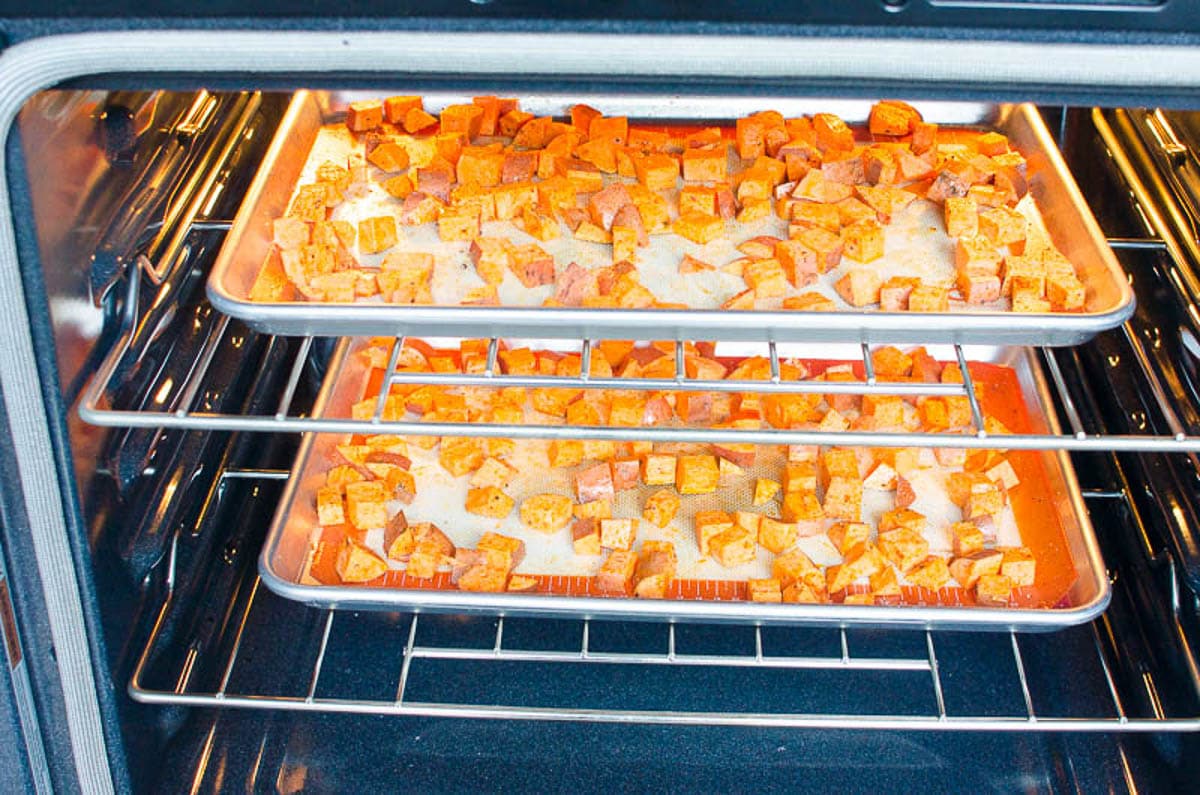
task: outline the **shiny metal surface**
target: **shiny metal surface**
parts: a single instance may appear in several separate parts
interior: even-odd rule
[[[819,312],[691,310],[633,310],[524,307],[403,306],[382,304],[318,304],[306,302],[253,303],[247,296],[272,247],[271,221],[283,215],[320,126],[338,116],[353,95],[298,91],[238,215],[229,238],[209,278],[209,296],[214,306],[262,331],[298,335],[410,334],[456,336],[516,336],[570,338],[692,339],[922,343],[927,342],[1074,345],[1124,321],[1134,309],[1132,292],[1034,106],[922,103],[926,118],[994,128],[1004,133],[1028,159],[1030,189],[1053,241],[1080,270],[1088,291],[1085,313],[887,313],[876,311]],[[870,106],[867,102],[674,95],[642,97],[587,93],[574,95],[523,95],[522,104],[532,112],[562,114],[569,105],[582,100],[634,118],[706,120],[728,118],[770,106],[788,115],[834,109],[851,122],[864,121]],[[455,100],[453,95],[427,95],[431,103]]]
[[[995,628],[1048,629],[1089,621],[1105,609],[1109,596],[1109,584],[1068,455],[1049,449],[1042,454],[1052,500],[1078,576],[1063,603],[1048,609],[1006,609],[936,606],[872,606],[776,604],[737,602],[619,599],[538,594],[484,594],[447,590],[409,590],[304,584],[300,581],[310,552],[310,537],[317,518],[310,497],[324,481],[328,453],[346,437],[336,434],[308,434],[304,439],[259,562],[262,581],[277,594],[309,604],[347,609],[371,609],[498,613],[507,615],[576,616],[832,625],[949,626],[965,629]],[[1020,348],[954,348],[961,357],[1007,365],[1015,370],[1033,427],[1046,434],[1059,434],[1048,386],[1031,352]],[[314,416],[349,416],[350,406],[362,398],[370,371],[357,352],[367,345],[366,339],[345,339],[331,364],[330,373],[313,409]],[[822,346],[820,355],[837,359],[841,351],[835,346]],[[579,439],[581,429],[557,427],[558,431]],[[679,428],[654,428],[668,438]],[[487,426],[472,425],[454,433],[460,435]],[[992,437],[992,443],[1007,447],[1006,437]],[[887,384],[863,384],[861,388],[887,389]],[[944,359],[947,352],[934,347],[930,353]],[[645,439],[645,429],[633,428],[633,435]],[[842,435],[824,435],[826,444]],[[524,426],[536,436],[540,426]],[[965,388],[973,394],[969,374]],[[861,350],[858,346],[847,346],[852,353]],[[964,437],[946,434],[950,441]],[[929,440],[931,435],[911,434]]]

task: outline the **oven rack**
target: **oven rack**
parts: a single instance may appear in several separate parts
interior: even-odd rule
[[[1103,434],[1083,423],[1068,391],[1053,348],[1041,348],[1038,355],[1068,427],[1035,434],[990,434],[984,429],[977,389],[966,366],[972,348],[954,344],[953,354],[964,374],[963,384],[894,382],[876,378],[868,344],[857,346],[864,379],[845,382],[781,379],[781,356],[775,343],[763,343],[761,353],[770,362],[770,380],[707,380],[691,378],[686,373],[683,341],[674,341],[674,378],[604,378],[587,375],[595,341],[587,338],[577,341],[582,361],[581,376],[520,376],[501,373],[497,363],[500,339],[488,339],[485,367],[481,373],[410,373],[397,367],[404,338],[393,339],[384,378],[388,385],[413,384],[491,388],[524,387],[772,393],[928,396],[965,395],[970,401],[973,427],[967,432],[926,433],[855,430],[774,429],[528,425],[383,420],[385,390],[380,390],[373,417],[357,419],[294,406],[297,389],[307,369],[318,359],[319,337],[298,338],[298,350],[274,413],[249,415],[207,411],[197,406],[199,397],[208,393],[208,374],[221,341],[242,333],[239,323],[226,315],[219,318],[184,383],[170,385],[174,397],[168,405],[121,403],[122,376],[136,368],[142,355],[135,330],[152,325],[150,317],[139,317],[143,272],[158,268],[145,264],[128,278],[122,331],[84,391],[78,409],[83,420],[99,426],[263,432],[313,432],[558,439],[707,443],[814,444],[849,446],[905,446],[1042,450],[1200,452],[1200,435],[1186,431],[1171,408],[1162,382],[1150,371],[1147,381],[1167,425],[1161,430],[1146,422],[1132,424],[1147,431],[1135,434]],[[1115,250],[1161,249],[1164,245],[1156,239],[1109,239]],[[1128,322],[1120,330],[1136,353],[1145,350]],[[228,226],[227,222],[203,221],[194,233],[210,233]],[[163,256],[183,259],[177,250]]]
[[[175,583],[177,535],[168,559],[164,597],[127,689],[139,703],[379,715],[654,724],[953,731],[1190,732],[1200,730],[1200,716],[1169,714],[1156,705],[1148,712],[1129,705],[1143,701],[1122,689],[1106,651],[1109,618],[1054,633],[911,631],[603,622],[586,619],[553,620],[339,611],[306,606],[272,594],[255,574],[247,595],[220,609],[231,637],[210,647],[169,638]],[[770,680],[774,694],[767,703],[735,704],[717,696],[705,707],[682,709],[678,705],[705,699],[690,688],[699,681],[721,693],[720,684],[761,680]],[[221,479],[265,488],[288,477],[284,470],[227,469]],[[849,711],[837,692],[876,693],[871,711]],[[1089,503],[1127,499],[1123,492],[1087,491]],[[349,663],[366,642],[378,657],[377,664]],[[1080,687],[1086,681],[1093,699],[1085,704],[1059,689]],[[612,686],[598,690],[578,685],[592,676],[614,677]],[[666,692],[657,706],[639,696],[649,686]],[[978,681],[979,655],[986,655],[987,681]]]

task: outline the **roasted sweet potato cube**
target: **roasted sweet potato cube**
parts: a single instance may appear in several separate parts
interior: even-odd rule
[[[413,108],[422,109],[424,104],[421,96],[392,96],[383,101],[384,112],[388,122],[394,125],[402,125],[408,111]]]
[[[522,524],[529,528],[545,534],[555,533],[567,526],[572,516],[572,503],[568,497],[554,494],[539,494],[527,498],[521,503],[520,516]]]
[[[952,561],[949,567],[951,574],[961,587],[968,590],[973,588],[982,576],[999,574],[1004,554],[997,550],[979,550],[967,556],[958,557]]]
[[[468,491],[465,506],[467,511],[477,515],[500,519],[507,517],[511,512],[514,505],[514,500],[494,485],[477,488],[473,488]]]
[[[712,538],[732,529],[734,525],[732,518],[726,513],[722,511],[701,511],[696,513],[693,520],[697,544],[700,554],[707,556],[710,552],[710,542]]]
[[[599,116],[592,119],[589,125],[588,132],[589,140],[601,140],[610,142],[617,145],[625,145],[628,138],[628,117],[611,117]]]
[[[760,518],[757,531],[757,539],[759,544],[765,548],[777,554],[781,553],[794,546],[799,537],[797,525],[793,523],[779,521],[765,516]]]
[[[831,527],[828,532],[829,539],[844,557],[859,545],[869,542],[872,534],[870,525],[859,522],[839,522]]]
[[[1045,297],[1055,309],[1070,311],[1081,309],[1085,306],[1086,289],[1082,282],[1073,274],[1065,273],[1052,273],[1047,275],[1045,285]]]
[[[409,156],[407,150],[395,143],[387,142],[375,147],[367,156],[368,162],[385,172],[390,173],[399,172],[409,167]]]
[[[992,274],[969,270],[961,270],[956,281],[963,299],[969,304],[988,304],[1000,298],[1000,276]]]
[[[510,571],[521,563],[525,555],[525,546],[522,540],[512,537],[492,532],[485,532],[476,545],[477,549],[484,552],[487,563],[490,567]]]
[[[746,530],[756,537],[757,535],[761,521],[763,517],[760,513],[749,511],[736,511],[732,514],[735,526]]]
[[[553,283],[555,274],[554,261],[552,256],[535,243],[522,246],[515,246],[510,249],[510,268],[525,287],[530,288]]]
[[[819,400],[819,396],[813,395],[784,395],[768,395],[762,400],[764,418],[773,426],[779,428],[787,428],[794,427],[813,420],[820,416],[817,407]]]
[[[823,153],[843,151],[852,151],[854,147],[853,132],[843,120],[835,114],[825,113],[818,113],[813,115],[813,126],[817,147]]]
[[[572,541],[574,553],[584,555],[600,555],[601,551],[599,520],[588,517],[575,519],[572,525]]]
[[[622,491],[634,488],[638,485],[640,462],[636,459],[618,459],[610,462],[615,491]]]
[[[709,149],[702,149],[694,148],[685,150],[681,158],[683,179],[688,182],[723,182],[727,177],[727,156],[724,145]]]
[[[785,587],[798,581],[807,582],[811,585],[824,587],[824,579],[821,572],[806,554],[798,549],[777,556],[772,562],[771,573],[773,578],[778,579]]]
[[[751,262],[745,266],[744,277],[747,284],[754,290],[757,297],[762,298],[781,297],[786,293],[789,281],[780,263],[774,259],[764,259]]]
[[[797,239],[814,253],[816,260],[817,273],[823,273],[837,267],[841,260],[844,250],[844,242],[840,236],[821,227],[810,227],[799,232]]]
[[[869,577],[869,586],[871,590],[871,595],[876,597],[887,596],[895,596],[900,594],[900,588],[895,569],[889,566],[882,569]]]
[[[445,208],[444,202],[437,197],[418,190],[405,197],[399,217],[401,223],[407,225],[419,225],[435,221]]]
[[[709,543],[709,552],[716,561],[724,567],[731,568],[753,562],[756,557],[756,539],[750,532],[738,526],[734,527],[710,538]]]
[[[725,234],[725,223],[720,217],[694,212],[679,217],[672,225],[672,232],[694,243],[702,245],[710,242]]]
[[[892,136],[901,136],[912,132],[915,125],[921,121],[921,117],[918,111],[909,104],[897,101],[883,101],[872,106],[868,119],[868,128],[871,133]]]
[[[382,100],[363,100],[350,103],[347,109],[346,120],[346,127],[353,132],[364,132],[378,127],[383,121],[384,110]]]
[[[405,571],[408,576],[420,579],[431,579],[446,559],[444,547],[435,539],[426,538],[418,540],[414,549],[407,561]],[[453,555],[453,548],[451,548],[451,555]]]
[[[658,527],[666,527],[674,518],[680,508],[680,500],[677,494],[668,489],[662,489],[654,493],[647,498],[643,511],[643,518]]]
[[[600,542],[603,547],[611,549],[630,549],[636,537],[638,523],[636,519],[619,519],[608,518],[599,520],[600,530]]]
[[[716,490],[719,480],[719,471],[717,457],[710,455],[682,455],[677,460],[675,485],[680,494],[697,494],[710,493]]]
[[[755,115],[737,119],[735,125],[736,142],[738,154],[742,159],[750,160],[763,155],[765,151],[765,143],[764,139],[768,124],[764,118]],[[715,141],[720,141],[719,130]]]
[[[612,500],[602,499],[577,504],[573,506],[573,515],[579,518],[591,518],[598,519],[611,518],[612,514]]]
[[[385,526],[387,522],[386,502],[388,498],[383,483],[372,480],[350,483],[345,486],[346,502],[346,517],[351,525],[358,529],[363,530]]]
[[[820,530],[825,513],[814,492],[808,491],[794,491],[784,495],[782,506],[782,516],[784,521],[797,525],[797,531],[800,535],[809,536]]]
[[[611,552],[602,564],[594,580],[594,587],[598,593],[614,595],[629,595],[632,589],[634,576],[638,562],[637,555],[629,549],[619,549]]]
[[[536,592],[540,586],[539,580],[535,576],[527,575],[511,575],[505,590],[509,592]]]
[[[961,237],[956,241],[955,254],[955,266],[958,271],[970,270],[995,274],[999,273],[1001,257],[995,243],[981,235],[966,237]]]
[[[984,546],[984,534],[977,524],[970,522],[958,522],[952,524],[950,528],[954,555],[961,558],[969,556],[982,550]]]
[[[471,242],[469,250],[469,255],[476,268],[478,274],[487,284],[500,284],[503,280],[504,274],[511,266],[510,245],[507,239],[483,237],[476,236]]]
[[[335,563],[335,569],[342,582],[351,583],[369,582],[384,574],[388,569],[387,563],[371,550],[350,537],[345,537],[339,547]]]
[[[855,450],[851,448],[829,448],[820,455],[822,482],[827,485],[833,478],[838,477],[856,479],[860,478],[860,468],[858,456]]]
[[[783,601],[781,584],[779,580],[774,578],[756,579],[747,579],[747,592],[749,601],[758,602],[778,603]]]
[[[601,463],[586,468],[575,474],[576,491],[578,502],[583,503],[598,500],[610,500],[614,498],[615,492],[610,466],[606,463]]]
[[[827,567],[826,572],[826,588],[830,594],[842,591],[860,579],[867,578],[888,566],[877,548],[868,542],[851,549],[841,565]]]
[[[884,253],[884,231],[878,222],[866,219],[845,227],[842,231],[842,238],[845,256],[857,262],[866,263],[876,260],[882,257]]]
[[[967,197],[950,197],[945,200],[944,207],[944,219],[947,236],[956,237],[973,237],[979,233],[979,221],[978,208],[974,199]]]
[[[762,478],[758,478],[755,482],[754,494],[752,502],[756,506],[764,505],[771,501],[781,490],[781,485],[778,481]]]
[[[673,544],[665,541],[646,541],[642,545],[634,575],[635,591],[636,595],[642,598],[664,598],[674,579],[677,563],[677,558]]]
[[[938,130],[937,124],[918,121],[913,125],[912,138],[910,146],[913,152],[917,154],[922,154],[929,151],[937,146]]]
[[[678,184],[679,178],[679,161],[668,155],[655,153],[634,158],[634,170],[637,175],[637,181],[652,191],[668,191]]]
[[[459,477],[475,470],[482,466],[485,456],[484,450],[480,439],[471,437],[444,437],[440,443],[438,457],[439,462],[444,469],[454,477]]]
[[[479,135],[484,111],[483,107],[473,104],[455,104],[445,107],[440,115],[440,132],[445,133],[451,133],[458,132],[466,134],[468,138],[473,140]]]
[[[423,108],[417,107],[410,107],[405,113],[403,121],[403,127],[405,131],[411,134],[420,132],[427,129],[437,123],[437,118],[427,112]]]
[[[749,199],[742,203],[741,207],[736,214],[736,219],[739,223],[747,225],[756,224],[770,217],[771,207],[769,200]]]
[[[853,306],[858,307],[878,303],[882,281],[876,269],[861,267],[854,267],[849,269],[835,285],[835,289],[843,299]],[[910,309],[912,309],[912,297],[910,293]]]
[[[988,131],[980,135],[976,140],[976,145],[980,154],[989,156],[1002,155],[1008,151],[1008,140],[1006,136],[1000,133],[992,131]]]
[[[437,219],[439,240],[448,241],[468,241],[478,237],[481,231],[481,218],[479,208],[468,206],[446,208]]]
[[[912,585],[936,591],[946,586],[952,578],[945,558],[937,556],[929,556],[915,565],[912,569],[907,571],[905,576]]]
[[[922,284],[912,290],[909,296],[908,310],[915,312],[937,312],[944,313],[949,311],[949,292],[946,288],[935,285]]]
[[[922,426],[927,431],[942,431],[950,428],[948,417],[947,406],[944,399],[937,397],[925,397],[918,400],[918,409]]]
[[[909,527],[900,527],[886,532],[881,532],[877,541],[879,549],[884,556],[898,567],[902,572],[906,572],[927,557],[929,553],[929,543],[920,532]]]
[[[651,454],[644,457],[642,463],[642,480],[647,485],[673,485],[676,481],[676,456],[664,454]]]
[[[925,530],[927,521],[924,515],[909,508],[897,508],[890,511],[886,511],[879,517],[878,526],[881,535],[889,531],[902,528],[908,529],[918,534],[922,534]]]
[[[333,486],[323,486],[318,489],[316,497],[318,524],[326,526],[343,524],[346,520],[341,488]]]
[[[1009,577],[1002,574],[982,574],[975,583],[975,594],[977,605],[989,607],[1006,607],[1010,602],[1015,584]]]
[[[788,603],[819,604],[828,601],[823,581],[819,587],[812,586],[806,583],[796,582],[785,587],[783,591],[783,602]]]
[[[775,249],[775,258],[779,263],[788,279],[797,287],[803,286],[814,281],[819,273],[824,272],[816,251],[804,242],[800,240],[779,241]]]
[[[1023,279],[1022,285],[1024,289],[1033,290],[1039,298],[1044,294],[1045,288],[1046,266],[1039,256],[1025,256],[1010,254],[1004,258],[1002,266],[1002,294],[1009,297],[1014,289],[1014,280]]]
[[[803,491],[815,492],[817,485],[817,473],[815,460],[810,459],[801,459],[803,460],[788,461],[785,465],[783,480],[782,484],[785,494]]]
[[[822,507],[828,517],[856,521],[860,521],[863,489],[862,480],[836,477],[831,478],[825,490],[825,495]]]
[[[508,570],[480,564],[470,567],[461,575],[456,584],[461,591],[502,593],[506,589],[509,578]]]
[[[360,253],[371,254],[381,252],[395,245],[398,239],[395,218],[389,215],[366,218],[358,223],[358,242]]]
[[[1027,547],[1007,548],[1002,550],[1003,557],[999,572],[1009,578],[1016,587],[1025,587],[1034,585],[1036,572],[1036,562],[1031,551]]]
[[[897,473],[891,465],[882,461],[873,464],[864,480],[864,488],[868,489],[888,491],[895,490],[897,483]]]

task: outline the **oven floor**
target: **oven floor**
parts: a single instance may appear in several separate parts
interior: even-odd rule
[[[1006,735],[747,729],[576,724],[238,713],[225,711],[198,715],[171,747],[166,764],[156,767],[169,772],[151,786],[156,791],[220,792],[234,782],[248,791],[311,792],[536,790],[584,792],[705,790],[716,791],[784,790],[862,792],[997,792],[1181,791],[1149,738],[1084,735]],[[1174,738],[1160,737],[1153,741],[1171,755],[1177,750]]]

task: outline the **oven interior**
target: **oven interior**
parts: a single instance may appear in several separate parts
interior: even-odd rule
[[[1138,312],[1127,324],[1076,347],[1038,349],[1035,356],[1050,380],[1064,439],[1084,440],[1071,455],[1112,583],[1112,603],[1096,621],[1048,633],[698,624],[325,610],[286,600],[262,585],[255,564],[300,441],[296,431],[320,390],[333,339],[269,336],[215,311],[205,297],[206,276],[289,99],[286,93],[69,89],[35,94],[22,112],[18,129],[37,260],[30,302],[52,320],[59,405],[106,650],[129,779],[137,789],[190,791],[498,787],[516,782],[553,790],[583,779],[589,788],[674,785],[681,771],[720,786],[836,786],[878,791],[919,778],[927,791],[1175,788],[1196,774],[1200,695],[1197,461],[1187,446],[1199,437],[1197,259],[1188,246],[1164,240],[1163,201],[1186,207],[1199,134],[1194,116],[1177,112],[1165,128],[1140,111],[1044,106],[1040,109],[1137,295]],[[1135,191],[1097,130],[1103,124],[1139,142],[1145,184]],[[110,362],[105,393],[115,428],[90,425],[78,417],[89,387]],[[1152,134],[1166,128],[1186,154],[1156,153]],[[1106,450],[1109,436],[1155,441]],[[261,418],[255,429],[226,418]],[[1149,169],[1163,155],[1174,169]]]

